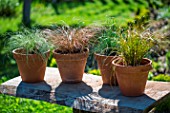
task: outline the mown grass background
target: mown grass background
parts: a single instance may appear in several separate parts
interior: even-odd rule
[[[140,0],[140,3],[130,0],[129,4],[126,3],[122,0],[118,0],[118,3],[116,3],[111,0],[106,0],[107,5],[106,3],[104,6],[100,0],[95,0],[94,3],[89,2],[85,2],[85,4],[79,3],[80,2],[72,3],[62,2],[57,5],[59,14],[57,14],[51,4],[46,3],[34,2],[32,3],[31,14],[32,26],[50,26],[53,24],[61,24],[64,22],[68,24],[73,26],[74,25],[81,24],[81,23],[85,26],[94,24],[98,24],[105,21],[109,17],[114,17],[116,22],[120,25],[126,24],[127,21],[131,21],[135,18],[136,14],[135,14],[138,9],[141,11],[139,15],[143,15],[147,12],[148,12],[147,6],[148,6],[146,1],[144,1]],[[6,18],[0,18],[0,34],[4,33],[8,31],[17,31],[20,25],[23,25],[21,24],[22,18],[22,8],[23,4],[21,2],[18,7],[17,5],[16,11],[16,15],[14,17]]]

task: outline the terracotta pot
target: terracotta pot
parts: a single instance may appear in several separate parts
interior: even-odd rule
[[[125,66],[121,65],[121,61],[120,63],[116,63],[119,61],[117,60],[116,60],[112,62],[115,67],[116,76],[117,78],[120,89],[123,95],[128,96],[139,96],[143,94],[144,92],[146,83],[148,76],[149,71],[152,69],[151,62],[152,64],[152,61],[148,59],[144,58],[142,61],[141,65],[139,66]]]
[[[90,51],[87,50],[83,53],[67,54],[63,54],[57,53],[57,50],[54,50],[53,53],[53,55],[56,60],[58,67],[60,75],[61,76],[62,82],[70,83],[74,83],[81,82],[82,80],[82,76],[83,78],[84,71],[88,56],[88,52]]]
[[[16,49],[12,51],[13,53],[13,55],[17,63],[20,75],[21,75],[22,81],[30,83],[32,83],[44,81],[44,79],[46,67],[47,60],[50,54],[50,51],[47,51],[45,54],[45,56],[47,57],[43,58],[39,55],[35,54],[31,54],[25,55],[27,54],[22,54],[22,49]]]
[[[98,66],[100,70],[103,82],[103,84],[108,84],[114,86],[118,85],[117,84],[116,76],[113,69],[112,61],[116,59],[118,57],[114,56],[108,56],[97,54],[95,52],[95,59],[97,60]]]

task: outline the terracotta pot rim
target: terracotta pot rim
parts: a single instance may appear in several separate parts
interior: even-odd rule
[[[115,56],[109,56],[102,54],[98,53],[94,53],[95,56],[103,57],[107,57],[110,58],[108,57],[113,58],[115,57],[116,59],[118,56],[113,55]]]
[[[53,52],[53,54],[60,55],[68,56],[73,55],[71,56],[75,55],[86,54],[88,54],[89,50],[87,47],[83,52],[79,53],[72,53],[64,54],[56,52],[57,49],[55,49],[51,52]]]
[[[83,53],[68,54],[63,54],[55,52],[56,50],[57,49],[53,50],[53,56],[56,60],[57,61],[75,61],[86,60],[88,56],[89,52],[89,49],[86,49],[88,50]]]
[[[13,54],[25,56],[30,56],[39,55],[37,54],[25,54],[17,52],[15,51],[20,50],[22,50],[22,48],[16,48],[18,49],[14,49],[12,52]],[[47,51],[43,53],[47,53],[50,52],[50,48],[48,51]]]
[[[119,58],[113,61],[112,62],[113,65],[118,67],[127,68],[136,68],[146,66],[148,66],[152,65],[152,60],[151,60],[147,58],[145,58],[141,59],[146,61],[148,62],[142,65],[134,66],[127,66],[116,63],[118,59],[119,60],[121,59]]]

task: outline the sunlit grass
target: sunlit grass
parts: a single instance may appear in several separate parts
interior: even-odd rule
[[[7,95],[0,94],[0,113],[72,113],[72,109],[68,107],[62,106],[55,104],[48,103],[43,101],[32,100],[28,99],[18,98],[10,96],[5,96]]]
[[[96,0],[95,1],[95,3],[87,2],[84,5],[79,3],[73,4],[72,2],[71,4],[65,3],[61,3],[57,6],[60,14],[56,14],[54,9],[51,4],[47,4],[47,5],[41,3],[35,2],[32,3],[31,14],[32,25],[35,26],[35,25],[48,26],[54,24],[61,24],[64,22],[63,21],[70,25],[74,25],[79,23],[80,22],[84,22],[84,25],[91,25],[91,24],[104,22],[109,17],[114,17],[115,21],[115,22],[120,23],[117,25],[125,25],[129,20],[133,20],[135,17],[135,12],[136,12],[138,8],[145,8],[145,10],[147,6],[146,2],[142,2],[145,4],[141,4],[134,2],[131,0],[130,4],[127,4],[122,1],[124,0],[119,0],[119,4],[117,4],[111,1],[112,0],[107,0],[107,4],[103,5],[100,1]],[[19,26],[21,25],[22,15],[22,4],[20,4],[20,5],[17,9],[17,16],[12,18],[4,18],[0,17],[0,34],[5,32],[8,31],[14,31],[18,30]]]

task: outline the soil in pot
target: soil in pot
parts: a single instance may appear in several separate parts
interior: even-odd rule
[[[97,60],[98,66],[98,67],[100,70],[103,82],[103,84],[106,84],[114,86],[118,85],[117,82],[115,73],[113,69],[112,61],[116,59],[118,57],[114,56],[108,56],[97,54],[95,54],[95,59]]]
[[[117,79],[119,86],[119,87],[121,91],[124,96],[139,96],[143,94],[145,89],[146,82],[148,77],[148,74],[149,72],[152,68],[151,64],[152,62],[151,60],[143,58],[142,62],[140,66],[123,66],[121,62],[117,64],[118,60],[116,60],[112,62],[115,67],[115,70]]]
[[[58,67],[59,71],[62,81],[63,82],[70,83],[74,83],[81,82],[82,80],[82,76],[83,78],[84,71],[88,56],[88,50],[86,50],[82,53],[68,54],[62,54],[57,52],[57,50],[54,50],[53,53],[53,55],[56,60]]]
[[[21,75],[22,81],[29,83],[34,83],[44,81],[45,72],[46,68],[47,60],[50,54],[50,51],[47,51],[45,54],[45,58],[44,58],[41,56],[37,54],[28,54],[28,55],[24,53],[23,54],[21,49],[16,49],[14,50],[13,51],[13,55],[17,63],[20,75]]]

